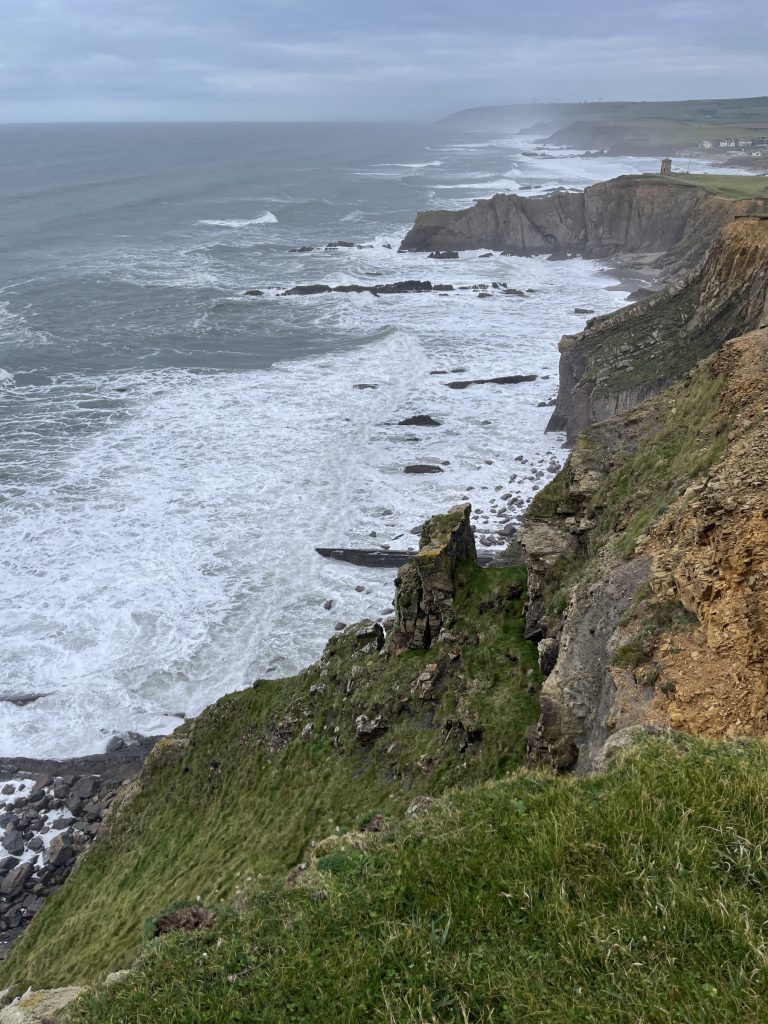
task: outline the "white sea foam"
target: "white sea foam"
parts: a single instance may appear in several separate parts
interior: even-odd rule
[[[0,494],[0,661],[8,690],[46,694],[23,708],[5,704],[0,719],[0,755],[70,756],[99,750],[113,733],[168,731],[223,693],[263,676],[287,674],[316,657],[336,622],[381,615],[391,602],[393,571],[356,567],[316,557],[315,545],[415,547],[411,530],[425,517],[467,496],[473,501],[478,536],[496,536],[507,490],[524,502],[545,482],[547,465],[562,457],[559,437],[543,433],[556,387],[559,335],[582,327],[575,305],[606,312],[618,303],[596,264],[466,254],[446,265],[396,248],[407,225],[393,222],[367,249],[340,250],[311,257],[327,283],[370,283],[415,278],[462,284],[498,281],[533,291],[526,300],[499,295],[480,303],[473,291],[381,297],[342,295],[278,299],[268,285],[307,279],[303,256],[269,253],[269,269],[247,255],[251,221],[201,222],[185,247],[108,253],[96,267],[97,274],[139,285],[217,290],[179,303],[154,330],[194,336],[221,329],[221,312],[251,345],[259,330],[290,334],[296,324],[336,343],[338,351],[275,364],[271,369],[201,375],[179,369],[85,378],[70,373],[46,387],[14,386],[3,406],[37,404],[39,423],[59,422],[65,441],[55,449],[25,434],[9,456],[24,461],[23,482]],[[492,377],[512,373],[537,373],[534,383],[448,389],[444,383],[456,377]],[[443,424],[429,431],[397,426],[400,419],[429,412]],[[406,475],[402,468],[412,462],[440,464],[442,474]],[[463,178],[479,193],[498,187],[492,174]],[[258,303],[240,298],[243,288],[268,286]],[[67,431],[89,415],[100,416],[98,429]],[[440,194],[439,204],[467,203],[466,195]],[[122,333],[147,329],[131,320]],[[88,412],[110,401],[112,413]]]
[[[0,655],[7,682],[18,690],[48,694],[23,708],[8,705],[0,723],[0,753],[66,756],[98,750],[115,731],[165,732],[176,726],[176,712],[195,713],[216,697],[261,675],[288,673],[315,657],[336,620],[351,621],[384,610],[392,599],[392,572],[331,563],[313,554],[315,545],[415,545],[410,529],[434,511],[468,495],[478,505],[477,529],[492,532],[499,525],[492,510],[500,485],[526,497],[542,484],[536,468],[557,454],[557,439],[542,432],[549,412],[536,404],[555,393],[557,365],[556,337],[584,322],[570,311],[579,303],[606,310],[616,303],[593,264],[466,256],[439,270],[454,283],[499,280],[538,290],[526,300],[496,296],[481,304],[472,292],[383,297],[332,296],[327,302],[293,299],[315,314],[317,329],[367,341],[350,351],[279,364],[270,370],[205,376],[176,371],[104,378],[97,389],[106,396],[125,386],[125,414],[111,426],[70,446],[61,460],[34,479],[0,518]],[[348,254],[356,276],[436,277],[436,266],[422,254],[397,254],[379,247]],[[550,379],[516,386],[481,386],[454,392],[429,371],[462,367],[458,377],[533,372]],[[422,411],[436,416],[444,425],[430,432],[397,427],[397,420]],[[410,476],[401,472],[408,462],[446,462],[441,475]],[[336,602],[331,613],[322,608],[328,596]]]
[[[11,387],[14,383],[15,379],[13,375],[10,371],[0,368],[0,388],[6,388]]]
[[[444,184],[438,184],[433,187],[439,190],[463,190],[484,191],[495,190],[516,191],[520,189],[520,184],[516,179],[509,177],[503,177],[467,182]]]
[[[442,166],[443,162],[444,161],[438,160],[432,161],[411,163],[381,163],[373,165],[375,167],[387,167],[411,169],[419,169],[436,166]]]
[[[258,225],[278,223],[278,219],[272,212],[269,211],[258,217],[250,219],[205,219],[197,221],[198,224],[206,226],[238,229]]]

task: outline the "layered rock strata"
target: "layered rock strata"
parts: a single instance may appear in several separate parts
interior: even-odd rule
[[[768,219],[741,218],[723,227],[705,259],[691,272],[675,281],[659,294],[613,313],[590,320],[582,332],[561,338],[558,400],[547,429],[565,432],[570,443],[591,423],[626,411],[678,380],[703,358],[720,348],[725,341],[768,323]]]
[[[557,191],[545,196],[496,195],[461,210],[434,210],[418,213],[414,225],[402,242],[401,251],[461,250],[491,248],[513,255],[528,256],[545,254],[580,255],[589,258],[608,258],[620,253],[659,254],[659,263],[670,273],[693,267],[703,256],[720,229],[735,217],[768,212],[768,201],[761,199],[729,200],[700,188],[638,176],[623,176],[588,187],[582,192]]]

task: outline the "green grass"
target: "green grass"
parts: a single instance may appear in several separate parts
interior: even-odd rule
[[[591,536],[593,549],[616,537],[617,550],[626,557],[632,553],[638,538],[691,482],[719,459],[727,443],[728,425],[717,417],[717,410],[724,378],[712,375],[708,361],[700,367],[692,379],[671,389],[652,402],[666,410],[663,425],[640,443],[638,448],[614,468],[590,503],[598,519]]]
[[[9,983],[49,987],[96,978],[101,972],[130,964],[138,948],[145,918],[172,902],[199,898],[206,902],[234,901],[256,875],[282,875],[302,860],[311,840],[357,828],[374,815],[401,816],[414,798],[490,779],[523,762],[525,729],[537,718],[538,674],[535,649],[522,638],[525,571],[519,567],[485,571],[467,563],[459,568],[455,628],[467,641],[460,648],[451,643],[389,657],[358,650],[360,644],[346,634],[331,640],[322,661],[294,678],[259,682],[254,688],[225,697],[157,746],[145,769],[141,791],[110,824],[62,889],[50,898],[0,969],[0,988]],[[354,732],[357,715],[384,715],[390,729],[374,743],[361,745]],[[413,684],[430,662],[440,666],[432,692],[423,697]]]
[[[617,431],[612,424],[591,426],[578,440],[575,447],[583,461],[605,477],[598,491],[586,500],[571,497],[572,471],[570,458],[558,475],[533,498],[527,517],[556,523],[561,512],[589,520],[592,526],[577,550],[557,562],[548,573],[543,593],[548,617],[553,628],[566,606],[571,587],[579,581],[589,582],[593,565],[607,544],[621,559],[633,556],[638,539],[685,489],[720,458],[727,442],[729,424],[717,415],[724,379],[713,373],[711,358],[702,362],[690,378],[646,402],[632,418],[641,424],[633,431]]]
[[[452,794],[425,816],[377,837],[347,837],[312,865],[296,889],[276,882],[257,883],[241,919],[226,917],[216,931],[200,936],[179,933],[146,944],[138,967],[125,981],[84,998],[73,1014],[72,1024],[229,1024],[236,1021],[271,1024],[534,1024],[763,1024],[768,1003],[768,824],[765,797],[768,774],[768,745],[645,740],[608,773],[585,780],[526,773]]]
[[[698,174],[675,173],[671,175],[645,174],[638,177],[644,183],[657,183],[661,185],[700,188],[715,195],[734,200],[757,198],[768,198],[768,175]]]

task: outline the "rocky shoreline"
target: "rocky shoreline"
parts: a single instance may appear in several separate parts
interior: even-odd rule
[[[128,741],[112,740],[106,753],[63,760],[23,758],[0,758],[0,941],[0,960],[4,959],[12,944],[43,905],[44,900],[63,884],[80,854],[98,835],[120,786],[137,775],[158,737],[132,736]]]

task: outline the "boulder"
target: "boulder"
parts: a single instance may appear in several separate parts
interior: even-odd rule
[[[404,467],[404,472],[407,474],[430,474],[439,473],[443,471],[440,466],[438,466],[427,464],[411,464]]]
[[[386,732],[389,727],[381,714],[370,718],[366,714],[362,714],[355,719],[355,729],[357,740],[362,744],[367,744],[372,742]]]
[[[286,290],[281,294],[284,296],[305,296],[329,293],[333,290],[329,285],[321,284],[316,284],[312,285],[298,285]]]
[[[433,251],[429,253],[429,258],[438,259],[458,259],[459,255],[458,251],[452,250],[446,251]]]
[[[69,864],[76,858],[76,852],[72,844],[71,834],[67,831],[59,834],[52,840],[45,854],[46,863],[56,867]]]
[[[7,898],[12,898],[17,896],[21,893],[34,872],[34,867],[30,860],[19,865],[10,871],[8,875],[0,881],[0,894]]]
[[[24,843],[22,834],[11,824],[6,830],[0,842],[0,844],[11,856],[17,856],[23,853],[24,849]]]

